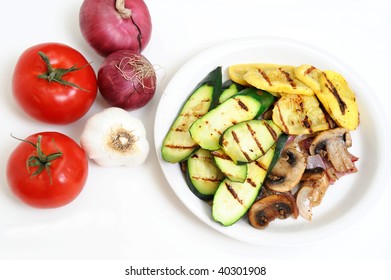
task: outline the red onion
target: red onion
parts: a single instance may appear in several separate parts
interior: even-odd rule
[[[136,52],[141,52],[148,44],[151,36],[152,26],[151,20],[148,8],[143,0],[84,0],[80,10],[79,17],[80,29],[83,36],[93,49],[102,56],[106,56],[115,51],[124,49]]]
[[[307,162],[306,169],[310,169],[321,168],[325,170],[326,170],[326,167],[324,162],[322,158],[319,154],[315,154],[317,155],[311,155],[307,157]]]
[[[150,62],[142,55],[126,50],[121,50],[113,53],[106,57],[98,72],[98,86],[101,94],[109,104],[115,107],[119,107],[126,110],[132,110],[140,108],[146,105],[152,98],[156,90],[156,74],[154,69]]]

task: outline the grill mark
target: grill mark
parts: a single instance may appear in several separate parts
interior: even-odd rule
[[[190,123],[184,122],[182,123],[176,127],[172,128],[171,130],[176,132],[187,133],[189,132],[189,124]]]
[[[308,129],[309,133],[312,133],[313,132],[311,122],[309,119],[308,115],[305,115],[305,117],[302,121],[302,125],[306,128]]]
[[[251,157],[245,152],[241,150],[242,153],[245,157],[248,162],[252,161],[251,160]]]
[[[288,134],[289,134],[289,130],[282,116],[281,109],[277,101],[277,108],[279,113],[280,119],[284,128],[285,132]]]
[[[221,136],[222,134],[223,136],[223,132],[215,128],[212,130],[217,133],[217,134]],[[211,133],[211,135],[212,135],[212,134]]]
[[[255,188],[257,187],[256,183],[255,182],[250,179],[252,178],[247,178],[246,181],[248,184]]]
[[[268,168],[261,163],[260,161],[256,160],[255,163],[258,167],[266,171],[267,171]]]
[[[341,113],[344,115],[347,108],[347,106],[345,102],[342,99],[339,94],[337,89],[334,86],[332,82],[328,79],[327,75],[323,72],[323,74],[327,82],[326,87],[329,89],[336,99],[339,105]]]
[[[241,146],[240,144],[240,140],[238,136],[235,131],[232,131],[231,133],[234,139],[234,140],[237,144],[239,146],[240,150],[244,156],[247,160],[247,161],[251,161],[251,159],[249,155],[245,152],[243,151]]]
[[[240,100],[238,100],[238,103],[241,108],[242,109],[246,111],[248,111],[249,110],[247,106]]]
[[[231,185],[228,184],[228,182],[225,182],[225,185],[227,189],[236,201],[237,201],[242,205],[243,205],[243,201],[241,200],[236,192]]]
[[[248,130],[250,133],[257,146],[263,155],[264,153],[265,155],[265,152],[260,141],[259,143],[259,139],[256,137],[256,133],[255,132],[249,124],[247,123],[246,125]]]
[[[334,128],[334,121],[330,118],[332,117],[328,114],[327,110],[326,110],[321,102],[319,102],[319,106],[322,111],[323,115],[322,116],[323,121],[327,123],[329,129],[330,128]]]
[[[239,145],[240,141],[238,137],[238,136],[235,131],[231,131],[233,132],[231,133],[233,138],[234,138],[235,142]]]
[[[186,146],[176,145],[172,145],[168,144],[166,145],[165,146],[165,147],[173,149],[181,149],[179,150],[193,149],[197,147],[198,147],[198,145]]]
[[[183,122],[176,127],[171,128],[171,131],[179,132],[184,133],[188,133],[189,131],[189,126],[190,128],[189,122],[183,121],[185,122]],[[185,116],[188,117],[190,116]],[[183,114],[182,116],[184,116]]]
[[[300,111],[303,112],[304,112],[304,101],[302,97],[300,96],[302,95],[297,95],[297,101],[299,101],[295,103],[298,103],[300,107]]]
[[[269,124],[265,122],[264,124],[265,126],[268,130],[272,137],[274,141],[277,141],[278,140],[278,136],[276,132],[274,130]],[[283,122],[283,126],[286,127],[285,123],[282,121]]]
[[[301,96],[297,96],[300,98],[300,102],[298,102],[298,103],[300,107],[300,111],[304,113],[305,113],[305,115],[304,119],[301,120],[302,126],[303,126],[308,129],[308,130],[311,134],[313,132],[312,129],[311,122],[308,116],[304,107],[304,102],[302,97]]]
[[[221,137],[221,145],[222,147],[226,147],[228,144],[228,143],[225,139],[224,135],[222,136]]]
[[[288,72],[285,71],[281,68],[278,69],[282,72],[280,73],[283,73],[284,74],[287,80],[291,86],[292,88],[296,88],[297,85],[296,84]]]
[[[307,69],[306,70],[304,73],[306,75],[310,74],[312,71],[316,69],[314,66],[312,66]]]
[[[188,113],[184,113],[179,115],[186,118],[190,118],[193,117],[197,118],[197,119],[202,117],[203,116],[205,115],[203,114],[194,114]]]
[[[240,141],[235,131],[232,131],[232,135],[236,143],[239,145]]]
[[[211,154],[215,157],[227,160],[231,158],[227,155],[228,154],[218,152],[216,151],[211,151]]]
[[[214,178],[204,177],[196,176],[192,176],[192,178],[199,181],[210,182],[218,182],[221,180],[218,178]]]
[[[258,71],[269,85],[269,86],[273,86],[273,85],[270,80],[266,73],[261,69],[258,69]]]

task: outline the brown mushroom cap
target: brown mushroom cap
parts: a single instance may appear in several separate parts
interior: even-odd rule
[[[290,191],[299,183],[302,176],[305,170],[306,166],[306,159],[304,155],[300,152],[293,148],[287,148],[282,151],[281,156],[273,168],[268,176],[265,181],[266,186],[270,189],[275,191],[282,192]]]
[[[254,203],[249,210],[248,215],[250,224],[254,227],[259,229],[263,229],[267,227],[269,223],[277,218],[281,219],[285,219],[292,215],[296,219],[298,215],[298,210],[294,199],[285,194],[281,193],[276,193],[261,199]]]

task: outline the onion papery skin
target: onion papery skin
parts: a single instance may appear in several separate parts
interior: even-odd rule
[[[109,55],[103,62],[98,72],[98,87],[100,92],[103,97],[111,106],[121,108],[128,111],[138,109],[145,106],[154,96],[156,89],[156,74],[152,65],[143,55],[124,50],[120,50]],[[126,76],[123,75],[125,71]]]
[[[115,51],[125,49],[141,53],[149,43],[152,30],[152,24],[150,14],[148,8],[143,0],[125,0],[125,7],[131,10],[131,14],[130,18],[123,18],[117,10],[115,4],[117,0],[84,0],[79,13],[79,22],[81,33],[90,46],[100,55],[105,57]]]

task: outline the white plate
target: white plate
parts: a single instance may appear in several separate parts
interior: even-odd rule
[[[270,246],[297,246],[317,242],[343,230],[351,225],[365,215],[376,202],[386,185],[385,161],[389,154],[389,149],[385,142],[389,129],[384,128],[389,126],[376,98],[372,91],[354,71],[340,61],[325,52],[314,47],[303,43],[285,39],[272,37],[256,37],[229,41],[207,49],[192,59],[179,70],[168,84],[162,95],[156,114],[154,135],[157,155],[164,174],[170,186],[182,202],[200,219],[214,229],[233,238],[255,244]],[[359,172],[341,179],[335,184],[330,187],[321,205],[313,209],[313,220],[309,222],[299,217],[296,221],[291,218],[272,222],[266,230],[259,230],[252,228],[245,217],[231,227],[224,227],[211,219],[211,207],[196,197],[188,188],[178,164],[171,164],[162,160],[160,150],[162,142],[165,136],[183,103],[199,81],[218,66],[222,66],[223,72],[223,80],[227,79],[227,67],[231,64],[257,62],[294,65],[311,64],[321,69],[331,69],[343,74],[350,86],[356,93],[360,109],[361,123],[358,129],[352,133],[353,146],[349,151],[359,157],[358,166]]]

